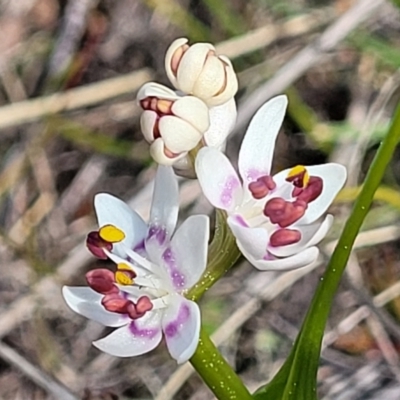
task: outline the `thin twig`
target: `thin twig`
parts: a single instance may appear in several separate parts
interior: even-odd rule
[[[30,379],[38,385],[47,391],[58,400],[79,400],[79,398],[69,391],[66,387],[55,381],[52,377],[29,362],[9,346],[0,341],[0,357],[12,365],[26,375]]]
[[[0,108],[0,129],[34,121],[48,115],[89,106],[129,93],[134,93],[139,87],[152,78],[151,72],[147,69],[142,69],[132,73],[95,83],[47,96],[21,102],[14,103]]]

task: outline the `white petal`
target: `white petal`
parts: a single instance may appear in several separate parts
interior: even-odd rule
[[[152,143],[154,140],[154,127],[157,119],[157,115],[154,111],[148,110],[146,110],[142,112],[140,119],[141,130],[143,135],[145,139],[148,143]]]
[[[171,68],[171,63],[172,57],[177,49],[182,46],[186,44],[189,40],[185,38],[178,38],[170,45],[166,53],[165,60],[165,69],[168,77],[172,84],[176,87],[177,87],[177,80],[174,73]]]
[[[252,119],[243,140],[239,154],[238,166],[240,174],[246,187],[249,182],[253,181],[262,176],[270,174],[276,138],[278,134],[284,118],[287,104],[287,96],[281,95],[270,100],[260,108]]]
[[[298,253],[304,249],[315,245],[321,241],[326,235],[332,225],[333,221],[333,216],[329,214],[325,218],[322,222],[320,220],[308,225],[298,225],[297,223],[287,228],[296,229],[300,231],[302,236],[299,242],[291,245],[275,247],[269,245],[268,250],[274,255],[278,257],[286,257]]]
[[[243,196],[242,186],[239,178],[231,163],[225,155],[216,149],[209,147],[203,147],[198,153],[195,163],[195,167],[199,182],[205,195],[208,199],[215,207],[229,211],[232,211],[237,205],[241,203]]]
[[[222,145],[226,140],[235,125],[237,113],[235,101],[232,97],[232,99],[225,103],[221,105],[213,107],[209,109],[210,123],[209,129],[205,132],[204,137],[207,146],[218,147]]]
[[[162,321],[162,327],[168,349],[171,355],[179,364],[183,363],[193,356],[198,344],[199,338],[201,321],[199,308],[197,304],[178,295],[171,297],[169,306],[164,313]]]
[[[225,62],[226,83],[225,89],[219,94],[207,100],[208,107],[218,106],[216,105],[221,105],[232,99],[235,95],[238,89],[238,82],[236,74],[234,70],[231,61],[227,57],[223,56],[219,56],[219,59]]]
[[[167,157],[164,150],[165,146],[164,142],[162,138],[157,138],[150,146],[150,154],[153,159],[159,164],[169,166],[174,164],[174,162],[186,156],[187,152],[183,152],[173,157]]]
[[[120,314],[110,312],[104,309],[104,308],[101,304],[102,295],[94,291],[88,287],[72,287],[64,286],[62,289],[62,293],[65,300],[69,307],[74,311],[82,315],[103,325],[113,327],[118,327],[126,324],[130,320],[127,316]]]
[[[167,238],[171,237],[172,233],[174,232],[178,216],[179,204],[179,192],[177,179],[173,171],[172,167],[163,166],[159,166],[157,170],[154,187],[154,191],[153,196],[150,215],[150,221],[149,223],[150,227],[156,227],[164,230]]]
[[[258,269],[263,271],[272,270],[282,271],[289,270],[306,267],[318,259],[319,251],[317,247],[311,247],[299,253],[289,257],[283,258],[279,258],[271,260],[255,259],[243,249],[241,248],[238,242],[238,247],[249,262]]]
[[[240,222],[235,219],[236,218],[231,216],[227,218],[227,222],[233,233],[236,238],[239,247],[245,249],[246,253],[251,255],[254,259],[261,259],[266,252],[267,246],[269,242],[269,235],[268,231],[264,228],[251,228],[241,225]]]
[[[193,88],[193,94],[198,97],[206,101],[220,91],[224,87],[225,81],[225,76],[224,65],[222,61],[218,57],[214,56],[210,56],[206,58],[206,59],[201,72]]]
[[[173,287],[178,291],[190,288],[197,282],[205,270],[207,261],[207,256],[209,233],[209,220],[207,216],[201,215],[188,217],[178,229],[172,239],[170,248],[164,254],[163,261],[172,283]]]
[[[198,131],[194,126],[179,117],[166,115],[159,119],[159,130],[166,147],[173,153],[178,153],[190,151],[198,144],[202,137],[202,132]]]
[[[171,110],[174,115],[184,120],[189,123],[198,131],[202,133],[206,131],[209,127],[210,121],[209,115],[209,111],[207,105],[203,101],[196,97],[192,96],[184,96],[173,104]]]
[[[102,351],[117,357],[131,357],[140,355],[148,352],[154,349],[160,342],[162,338],[161,323],[161,312],[157,311],[149,312],[142,317],[134,321],[123,327],[116,330],[104,338],[94,342],[92,344]]]
[[[178,68],[177,73],[177,88],[183,92],[189,94],[193,94],[193,88],[202,70],[209,51],[215,49],[211,44],[205,43],[196,43],[189,48],[183,55]]]
[[[131,249],[135,248],[141,241],[143,241],[147,232],[147,225],[139,215],[134,211],[124,202],[116,197],[106,193],[100,193],[95,196],[94,203],[96,213],[99,227],[110,224],[113,225],[121,230],[125,233],[125,239],[120,243],[113,244],[113,251],[122,257],[124,257],[123,245],[124,245]]]
[[[162,99],[171,100],[175,100],[181,97],[174,92],[174,91],[160,84],[153,82],[148,82],[142,86],[139,90],[137,94],[137,100],[139,101],[144,99],[148,97],[156,97]]]
[[[346,181],[347,176],[347,172],[345,167],[339,164],[333,163],[328,163],[328,164],[313,166],[306,166],[310,176],[320,176],[323,180],[323,189],[321,195],[315,200],[309,204],[305,214],[296,224],[300,225],[312,223],[320,217],[327,210]]]

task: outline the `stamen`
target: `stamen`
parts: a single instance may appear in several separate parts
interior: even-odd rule
[[[292,193],[293,197],[297,197],[298,200],[305,201],[303,202],[309,203],[313,201],[317,198],[319,197],[322,192],[323,188],[323,182],[322,178],[315,176],[311,176],[308,185],[303,189],[295,188]]]
[[[127,309],[128,307],[132,302],[124,297],[119,293],[117,294],[108,294],[104,296],[101,302],[101,303],[106,310],[110,312],[116,312],[114,313],[124,314],[128,313]]]
[[[281,198],[271,198],[266,204],[264,208],[264,215],[270,218],[270,221],[275,224],[277,224],[281,227],[284,228],[292,224],[298,220],[304,215],[307,208],[307,203],[298,199],[294,202],[289,202]]]
[[[117,270],[115,274],[115,282],[121,285],[130,285],[134,284],[134,278],[137,276],[133,269],[128,265],[124,263],[119,263],[117,266]]]
[[[252,194],[252,196],[256,199],[260,199],[264,197],[268,194],[270,190],[274,190],[276,188],[276,184],[271,176],[267,175],[265,176],[260,177],[255,181],[251,182],[248,186],[249,190]]]
[[[157,270],[154,269],[155,265],[137,253],[133,251],[126,246],[124,246],[124,249],[127,255],[131,260],[135,262],[140,266],[153,273],[157,273]]]
[[[88,234],[86,241],[86,245],[89,251],[96,257],[102,259],[107,259],[107,255],[104,250],[106,250],[111,251],[113,246],[112,247],[112,243],[110,243],[102,239],[97,231],[93,231]]]
[[[138,299],[136,304],[131,300],[130,300],[125,297],[120,293],[116,294],[108,294],[102,298],[101,303],[106,310],[110,312],[114,312],[120,314],[127,314],[132,319],[137,319],[143,316],[147,312],[153,309],[153,304],[148,296],[143,296]]]
[[[105,225],[99,229],[99,236],[104,240],[107,242],[112,243],[118,243],[124,240],[125,238],[125,233],[121,230],[113,225],[109,224]]]
[[[284,246],[293,244],[299,242],[301,239],[301,232],[297,230],[287,229],[279,229],[272,234],[270,238],[270,245],[274,247]]]
[[[304,166],[300,165],[298,165],[290,170],[285,181],[293,183],[294,186],[300,188],[304,188],[308,185],[310,178],[309,174],[307,170]]]
[[[169,100],[160,99],[157,103],[157,111],[161,114],[165,115],[166,114],[171,114],[172,105],[175,103],[173,101]]]
[[[107,294],[118,293],[119,289],[115,286],[114,275],[110,270],[104,269],[95,269],[90,271],[85,275],[88,285],[95,291],[101,294]]]

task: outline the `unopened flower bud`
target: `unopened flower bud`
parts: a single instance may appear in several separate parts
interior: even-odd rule
[[[226,57],[217,55],[215,47],[208,43],[197,43],[190,46],[187,43],[189,39],[181,38],[174,41],[167,51],[165,61],[165,68],[168,76],[172,84],[179,90],[185,93],[193,95],[201,99],[210,107],[212,107],[223,104],[231,99],[236,94],[238,87],[238,81],[230,60]]]
[[[160,164],[171,165],[177,160],[185,156],[187,152],[195,148],[209,127],[209,111],[207,105],[201,100],[193,96],[180,96],[171,90],[161,85],[154,83],[147,83],[138,92],[137,98],[144,111],[141,116],[140,120],[142,132],[145,138],[151,144],[150,151],[153,158]]]

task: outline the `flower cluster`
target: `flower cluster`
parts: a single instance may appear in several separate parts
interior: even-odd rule
[[[145,84],[138,92],[137,99],[143,111],[140,121],[143,134],[146,140],[150,145],[150,152],[154,160],[160,164],[172,165],[181,170],[192,170],[192,164],[188,153],[200,144],[223,149],[227,138],[234,125],[236,117],[236,108],[234,97],[238,88],[238,82],[230,60],[226,57],[217,55],[213,45],[206,43],[197,43],[191,46],[187,45],[188,39],[181,38],[174,41],[167,51],[165,59],[165,66],[168,77],[176,91],[156,83],[152,82]]]
[[[96,347],[112,355],[123,357],[136,356],[150,351],[160,343],[163,333],[170,355],[180,363],[187,361],[193,354],[197,346],[200,329],[200,312],[197,304],[184,298],[182,294],[196,283],[205,270],[206,264],[209,229],[208,217],[201,215],[189,217],[174,234],[178,212],[178,189],[177,182],[171,167],[160,166],[157,173],[150,220],[148,225],[122,201],[108,194],[98,194],[95,199],[95,208],[100,229],[89,234],[87,240],[88,249],[97,257],[111,259],[116,265],[115,271],[104,269],[96,269],[89,272],[86,277],[89,287],[63,287],[63,294],[67,304],[76,312],[107,326],[119,328],[104,338],[93,343]]]
[[[138,93],[138,100],[142,108],[141,125],[144,137],[149,142],[151,155],[160,165],[156,175],[150,219],[148,225],[122,201],[108,194],[98,194],[95,198],[95,207],[99,228],[87,236],[87,248],[98,258],[111,260],[116,266],[111,270],[103,268],[93,270],[85,275],[89,287],[63,287],[64,299],[73,310],[104,325],[117,328],[113,333],[93,343],[98,348],[112,355],[124,357],[140,355],[154,349],[164,337],[170,355],[180,363],[187,361],[196,351],[200,330],[200,310],[196,303],[185,298],[188,289],[195,285],[206,270],[209,229],[208,217],[201,215],[191,216],[175,231],[178,213],[178,184],[172,167],[183,169],[194,168],[202,190],[214,207],[227,211],[227,223],[236,239],[237,246],[250,263],[260,270],[285,270],[303,267],[315,261],[319,253],[317,245],[326,235],[332,224],[332,214],[323,216],[347,178],[345,167],[335,163],[313,166],[298,165],[273,175],[271,170],[275,144],[287,107],[287,96],[277,96],[262,106],[253,117],[242,143],[238,159],[238,173],[223,152],[225,141],[235,122],[236,108],[233,97],[237,90],[237,80],[230,61],[225,56],[218,56],[213,45],[200,43],[189,46],[186,39],[178,39],[168,49],[165,61],[167,74],[176,91],[155,83],[145,84]],[[223,255],[230,249],[221,249]]]

